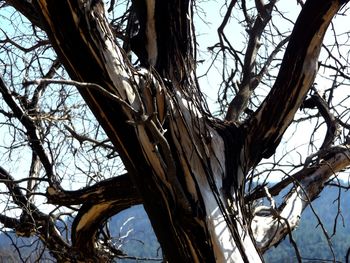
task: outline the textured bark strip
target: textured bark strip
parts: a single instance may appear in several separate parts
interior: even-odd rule
[[[113,76],[109,76],[106,68],[108,63],[104,59],[104,55],[102,51],[106,49],[107,44],[98,39],[93,38],[95,34],[90,34],[90,28],[94,28],[98,22],[94,20],[93,24],[89,25],[89,17],[93,12],[93,7],[82,10],[82,7],[77,3],[80,1],[64,1],[60,2],[54,1],[37,1],[45,23],[46,30],[55,49],[73,80],[99,84],[108,91],[114,93],[113,80]],[[121,133],[114,128],[111,120],[119,120],[119,124],[124,129],[128,131],[129,135],[134,134],[133,128],[124,121],[126,118],[120,106],[101,95],[98,91],[83,89],[80,91],[94,113],[101,122],[108,135],[114,143],[117,143],[118,151],[122,156],[127,165],[132,165],[131,159],[126,149],[130,146],[138,148],[137,140],[128,140],[123,138]],[[108,42],[113,42],[112,36],[105,32]],[[123,60],[122,56],[119,52],[118,54],[110,54],[110,56],[119,56],[119,60]],[[121,70],[114,72],[118,77],[122,79]],[[116,95],[125,96],[125,92],[121,91]],[[94,6],[98,15],[98,6]],[[104,100],[104,104],[99,102]],[[116,48],[113,52],[117,52]]]
[[[194,38],[191,16],[192,5],[183,0],[156,1],[156,27],[164,23],[157,31],[158,51],[156,66],[158,73],[146,70],[139,71],[129,65],[114,38],[104,14],[104,8],[101,1],[77,0],[37,0],[35,5],[42,18],[42,23],[56,51],[73,80],[97,84],[118,99],[113,100],[98,90],[79,88],[80,92],[118,151],[130,175],[131,180],[137,187],[167,261],[172,262],[261,262],[250,232],[249,225],[244,221],[245,211],[238,191],[248,168],[272,153],[313,81],[317,66],[317,58],[324,33],[330,20],[343,2],[310,0],[305,5],[293,32],[277,81],[269,96],[245,127],[246,136],[244,153],[239,153],[241,142],[231,143],[223,135],[228,131],[217,131],[207,119],[201,106],[196,80],[193,76]],[[129,203],[120,204],[116,197],[99,196],[100,200],[84,204],[75,221],[72,237],[74,245],[80,253],[88,255],[90,259],[103,261],[104,257],[98,257],[97,246],[93,239],[86,239],[84,234],[89,233],[93,238],[99,223]],[[224,184],[229,184],[228,189],[224,189]],[[239,149],[230,149],[234,145]],[[224,130],[227,126],[221,123]]]
[[[225,154],[226,151],[238,152],[239,146],[234,149],[230,148],[231,144],[226,144],[219,132],[210,127],[200,113],[195,111],[193,103],[185,100],[179,95],[177,102],[177,109],[171,119],[171,130],[174,134],[176,148],[179,156],[181,156],[181,165],[183,170],[191,172],[186,177],[188,185],[190,176],[197,188],[190,193],[197,193],[194,202],[200,202],[204,213],[206,226],[208,233],[207,240],[210,240],[212,248],[215,258],[215,262],[260,262],[261,259],[255,248],[254,243],[250,237],[249,230],[246,226],[237,193],[233,192],[231,196],[226,195],[232,191],[225,191],[223,183],[228,183],[227,176],[237,176],[231,169],[232,174],[227,174],[226,157],[235,155]],[[207,142],[201,140],[202,134],[207,134],[208,137]],[[209,258],[202,258],[207,260],[199,262],[211,262]],[[230,135],[237,135],[237,132]]]
[[[85,4],[81,1],[37,1],[45,23],[47,32],[52,43],[70,75],[74,80],[98,84],[110,92],[123,99],[135,109],[141,109],[141,102],[133,94],[137,86],[137,72],[132,72],[124,63],[124,59],[119,49],[114,43],[113,36],[111,35],[100,4],[89,6],[90,0]],[[79,89],[82,95],[116,147],[127,168],[143,199],[145,207],[165,254],[170,258],[184,258],[186,262],[192,261],[188,249],[190,244],[184,245],[190,240],[181,239],[174,229],[173,220],[171,216],[171,206],[167,202],[166,194],[157,180],[157,175],[146,160],[140,144],[139,135],[130,121],[137,125],[139,116],[132,116],[129,110],[104,96],[100,92],[93,90]]]
[[[192,215],[197,213],[195,205],[190,215],[178,202],[174,193],[179,193],[166,175],[169,168],[164,153],[167,146],[159,145],[163,130],[155,130],[154,125],[159,129],[157,121],[146,115],[147,102],[153,99],[140,97],[138,91],[147,88],[148,81],[140,81],[141,76],[127,65],[118,47],[114,42],[99,2],[94,1],[92,6],[89,1],[50,1],[38,0],[38,4],[50,39],[70,75],[74,80],[97,84],[129,104],[131,107],[124,107],[95,90],[79,89],[82,95],[106,131],[109,137],[116,147],[142,196],[146,210],[168,261],[176,262],[180,259],[184,262],[209,262],[214,260],[213,252],[207,240],[207,230],[204,217],[199,220]],[[86,220],[77,222],[77,231],[82,229],[86,222],[90,222],[99,216],[89,209],[87,213],[82,213]],[[171,73],[173,79],[177,84],[184,79],[188,72],[180,72],[175,68],[171,68],[177,72]],[[157,105],[165,105],[161,101],[165,97],[156,95],[160,92],[159,83],[155,86],[157,91],[155,97],[158,101]],[[106,211],[109,204],[107,200],[101,206],[95,205],[98,211]],[[181,7],[184,1],[172,1],[169,6]],[[182,7],[182,18],[187,24],[187,8]],[[75,237],[76,247],[84,247],[83,240]],[[184,61],[178,50],[174,54],[181,65]],[[187,55],[186,45],[180,48]],[[182,24],[182,30],[186,30],[186,25]],[[183,89],[174,85],[170,88]],[[88,251],[92,255],[95,251]]]

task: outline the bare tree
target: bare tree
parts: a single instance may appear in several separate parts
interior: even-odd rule
[[[94,0],[39,0],[33,1],[1,0],[4,25],[1,35],[2,76],[0,82],[2,126],[7,132],[3,145],[3,163],[0,169],[4,212],[0,220],[5,229],[14,229],[19,236],[37,236],[57,261],[72,262],[78,261],[93,262],[109,261],[124,255],[113,243],[103,227],[107,219],[136,204],[143,204],[162,249],[165,262],[261,262],[263,253],[278,243],[298,225],[302,211],[321,193],[326,183],[338,184],[337,174],[350,166],[348,142],[349,124],[348,96],[342,90],[349,85],[347,41],[350,33],[333,24],[336,14],[340,19],[348,13],[345,0],[313,0],[288,2],[299,13],[292,19],[283,9],[284,1],[229,1],[219,4],[222,21],[217,30],[218,42],[207,49],[213,56],[204,77],[219,68],[222,80],[218,94],[219,110],[216,116],[210,113],[203,94],[197,66],[203,60],[197,49],[195,22],[205,18],[202,10],[208,3],[175,0],[115,1],[105,2]],[[299,127],[305,122],[312,126],[306,151],[292,150],[274,155],[278,146],[284,144],[287,127]],[[321,92],[315,79],[318,74],[321,80],[332,84]],[[273,198],[286,188],[290,190],[279,205]],[[275,185],[267,185],[268,177],[283,173]],[[68,216],[74,219],[72,225],[57,224]],[[300,155],[298,160],[284,162],[285,157],[291,157],[295,153]],[[330,24],[330,43],[323,41]],[[316,141],[322,128],[323,142]],[[26,169],[23,165],[24,160],[32,160]],[[270,202],[268,206],[259,203],[264,199]]]

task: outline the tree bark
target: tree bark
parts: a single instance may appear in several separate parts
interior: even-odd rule
[[[154,67],[138,69],[131,66],[121,48],[116,42],[104,13],[104,7],[101,1],[68,0],[64,1],[46,0],[35,0],[33,6],[57,54],[73,80],[92,84],[78,87],[79,91],[103,127],[119,153],[126,168],[131,182],[135,185],[143,203],[162,248],[166,261],[174,262],[261,262],[262,259],[253,235],[243,196],[247,174],[262,158],[271,156],[313,82],[317,68],[317,61],[324,34],[333,16],[346,1],[334,0],[327,1],[311,0],[307,1],[297,21],[286,51],[277,80],[270,94],[248,122],[242,124],[215,120],[206,112],[195,76],[195,42],[192,22],[192,2],[179,0],[156,1],[155,15],[157,23],[157,57]],[[83,205],[72,232],[73,247],[83,255],[84,260],[98,260],[99,256],[94,245],[95,240],[83,238],[80,232],[86,226],[90,234],[97,228],[96,223],[118,212],[125,204],[118,203],[120,196],[111,195],[99,202]],[[261,251],[265,250],[266,245],[260,245],[260,241],[270,237],[270,232],[254,223],[254,233]],[[49,187],[52,195],[60,191],[54,184]],[[35,18],[23,11],[30,20]]]

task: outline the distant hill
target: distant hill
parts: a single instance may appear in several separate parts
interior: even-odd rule
[[[127,263],[138,262],[158,262],[161,258],[161,250],[158,243],[145,212],[141,206],[136,206],[132,208],[124,211],[111,219],[109,223],[111,231],[111,235],[116,237],[111,241],[119,248],[131,256],[138,258],[140,260],[132,259],[117,260],[119,262]],[[339,194],[339,190],[335,188],[328,188],[323,191],[321,197],[317,199],[313,202],[313,207],[317,214],[324,224],[324,225],[333,245],[333,249],[337,262],[345,262],[345,256],[347,251],[350,247],[350,193],[345,191],[341,191],[341,201],[338,205],[337,199]],[[302,215],[301,223],[297,230],[293,232],[293,237],[297,244],[304,263],[305,262],[333,262],[333,257],[327,241],[317,219],[309,207]],[[11,246],[11,239],[20,246],[24,257],[30,257],[34,259],[36,255],[32,253],[40,244],[33,239],[16,238],[15,234],[9,232],[5,234],[0,234],[0,263],[5,262],[19,262],[20,260],[13,246]],[[270,249],[264,256],[266,262],[271,263],[297,262],[295,251],[291,245],[288,237],[275,248]],[[333,231],[338,208],[341,213],[338,217],[336,227],[336,235],[332,236]],[[50,255],[46,253],[40,262],[49,262]],[[142,258],[151,258],[156,259],[153,261],[143,261]]]
[[[324,189],[320,197],[313,202],[313,208],[323,223],[326,231],[331,239],[330,239],[337,262],[346,262],[345,257],[348,249],[350,249],[350,191],[340,191],[335,187]],[[298,246],[303,262],[333,262],[333,257],[332,253],[322,229],[315,215],[309,206],[302,215],[300,226],[293,232],[293,237]],[[264,256],[266,262],[272,263],[297,262],[296,254],[287,236],[276,248],[270,249]],[[341,198],[341,202],[337,202],[340,193]],[[337,212],[341,211],[336,221]],[[336,230],[335,235],[332,234]]]

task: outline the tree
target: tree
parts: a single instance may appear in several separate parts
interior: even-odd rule
[[[265,251],[277,244],[297,226],[302,212],[321,192],[326,183],[338,183],[336,174],[349,166],[348,131],[349,110],[343,107],[348,97],[341,99],[333,94],[349,82],[347,55],[342,54],[340,37],[333,26],[333,46],[324,45],[323,41],[327,28],[336,14],[347,15],[346,0],[317,0],[297,1],[302,9],[294,24],[279,9],[278,1],[234,1],[224,2],[222,22],[218,29],[219,42],[208,49],[214,54],[213,64],[222,61],[222,88],[219,92],[220,114],[213,116],[208,109],[197,76],[198,59],[194,13],[200,14],[201,2],[173,0],[118,3],[92,0],[64,1],[42,0],[30,1],[2,0],[2,10],[8,10],[8,5],[16,9],[4,15],[14,26],[12,31],[2,33],[4,64],[0,87],[4,105],[1,112],[13,137],[9,160],[18,146],[29,146],[32,163],[27,175],[18,180],[2,166],[0,176],[11,205],[5,207],[7,213],[0,216],[1,224],[23,236],[37,235],[57,261],[108,261],[123,254],[113,246],[103,225],[108,218],[135,204],[143,204],[161,246],[166,262],[260,262]],[[271,170],[262,165],[264,159],[273,156],[291,122],[316,121],[315,133],[323,122],[327,132],[321,146],[311,137],[308,157],[286,168],[275,160]],[[235,47],[226,33],[238,14],[244,19],[240,21],[246,35],[244,48]],[[313,83],[320,67],[332,76],[333,85],[321,95]],[[279,182],[269,188],[265,182],[256,184],[256,178],[279,170],[286,174]],[[85,188],[67,190],[63,180],[75,180],[77,173],[84,175]],[[8,37],[18,31],[19,12],[30,21],[20,38]],[[66,231],[58,229],[58,222],[66,213],[74,217],[72,227]],[[76,88],[98,122],[93,122],[83,103],[77,99],[70,99]],[[48,214],[37,204],[42,195],[55,207]],[[272,198],[286,188],[289,192],[278,206]],[[118,157],[125,167],[125,172],[117,176]],[[285,23],[293,25],[293,30],[286,32],[279,28]],[[322,48],[327,54],[325,62],[317,62]],[[10,208],[20,209],[20,217],[10,214]],[[271,202],[269,206],[258,203],[264,198]],[[276,26],[274,16],[285,22]],[[298,117],[297,110],[302,109],[305,115]],[[88,142],[90,152],[82,153]]]

